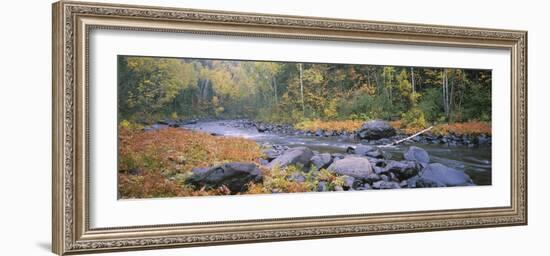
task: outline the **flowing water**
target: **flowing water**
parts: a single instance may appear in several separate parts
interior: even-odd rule
[[[297,146],[304,146],[308,147],[312,150],[322,153],[326,152],[331,153],[345,153],[348,147],[367,143],[363,141],[336,136],[326,137],[264,133],[259,133],[255,127],[245,128],[236,127],[229,124],[234,121],[222,120],[224,121],[211,121],[199,122],[195,124],[185,125],[184,128],[225,136],[231,136],[242,137],[254,140],[261,144],[279,145],[292,147]],[[430,162],[439,163],[463,171],[468,174],[477,185],[491,185],[491,146],[470,147],[464,146],[450,146],[438,144],[429,144],[415,143],[407,141],[394,147],[386,147],[382,149],[391,154],[393,160],[403,160],[403,154],[409,146],[415,145],[422,148],[427,151],[430,157]]]

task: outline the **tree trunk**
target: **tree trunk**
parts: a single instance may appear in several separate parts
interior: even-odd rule
[[[447,116],[447,98],[446,93],[447,79],[445,70],[443,68],[442,73],[442,92],[443,98],[442,96],[443,101],[443,105],[445,116]]]
[[[451,120],[452,111],[453,101],[454,87],[455,81],[451,80],[451,86],[449,100],[449,112],[448,119],[454,122],[454,120]]]
[[[302,63],[299,64],[300,78],[300,86],[301,100],[302,110],[305,116],[305,109],[304,96],[303,79],[303,68]]]
[[[374,69],[374,77],[376,85],[377,90],[377,94],[380,95],[382,94],[382,86],[380,80],[380,76],[377,71],[378,70]]]
[[[273,82],[274,88],[275,104],[277,108],[278,105],[278,89],[277,82],[275,76],[273,76],[272,80]]]
[[[389,84],[388,88],[389,94],[390,105],[393,105],[392,97],[393,89],[393,78],[394,77],[390,76]]]
[[[415,92],[415,85],[414,72],[414,68],[412,67],[410,68],[411,72],[411,77],[412,91],[413,95]]]
[[[209,79],[204,79],[201,88],[199,88],[200,90],[199,95],[200,93],[200,100],[201,102],[205,100],[206,100],[207,96],[207,90],[209,82]]]
[[[368,67],[367,66],[366,71],[367,83],[369,87],[372,86],[371,81],[371,77],[370,72]]]

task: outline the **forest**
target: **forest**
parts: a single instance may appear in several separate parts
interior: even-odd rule
[[[220,119],[245,118],[277,123],[295,124],[308,120],[368,120],[372,119],[401,120],[408,126],[425,126],[430,123],[448,123],[491,120],[491,71],[449,68],[408,67],[343,64],[327,64],[191,59],[143,57],[118,56],[118,97],[119,119],[143,123],[150,123],[163,119],[216,118]]]

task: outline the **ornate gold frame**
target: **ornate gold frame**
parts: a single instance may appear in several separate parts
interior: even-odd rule
[[[65,254],[119,250],[159,248],[331,237],[488,227],[527,224],[527,31],[518,31],[349,20],[243,13],[137,6],[116,5],[62,1],[53,4],[53,234],[53,251],[58,254]],[[261,37],[299,38],[322,40],[364,41],[388,43],[507,49],[511,51],[511,121],[511,205],[507,207],[353,215],[241,221],[100,229],[90,229],[88,221],[88,197],[87,188],[88,158],[88,76],[88,33],[94,29],[114,29],[235,35]]]

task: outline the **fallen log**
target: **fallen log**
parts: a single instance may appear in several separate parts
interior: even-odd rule
[[[398,144],[411,139],[430,130],[434,127],[432,126],[430,126],[430,127],[416,133],[410,136],[400,140],[392,142],[392,143],[380,146],[378,147],[390,147]]]

